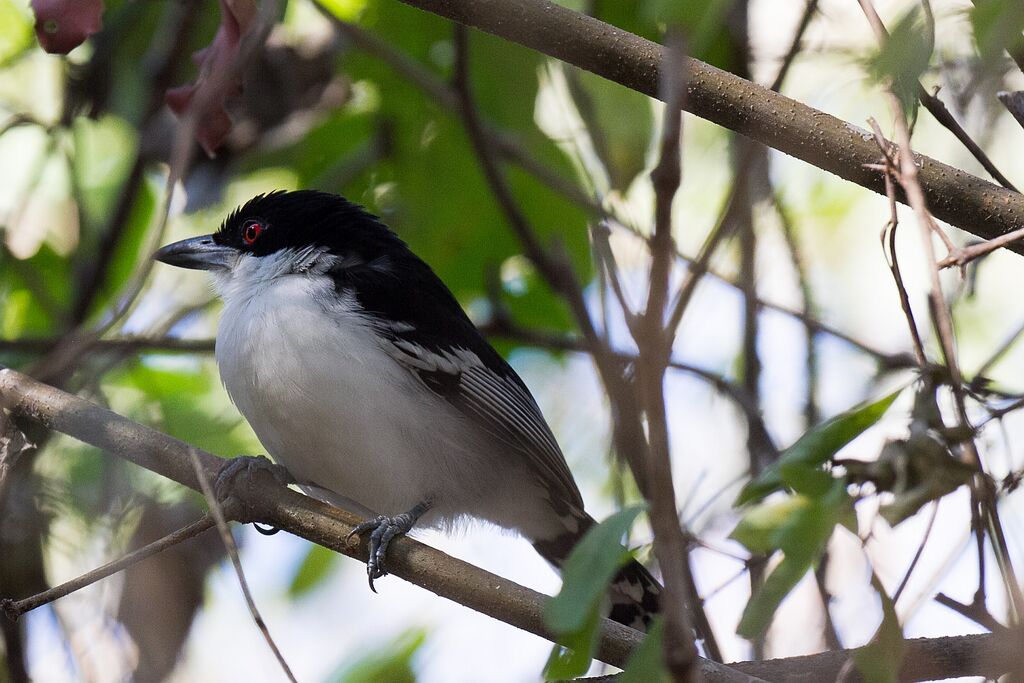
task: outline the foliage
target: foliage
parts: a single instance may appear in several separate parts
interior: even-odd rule
[[[599,621],[604,595],[614,574],[633,556],[622,544],[622,539],[628,532],[635,519],[643,510],[643,506],[630,506],[619,511],[589,530],[572,551],[562,568],[563,586],[557,596],[548,604],[545,615],[545,625],[559,637],[559,645],[554,646],[544,673],[550,680],[579,676],[586,672],[596,647]]]
[[[606,487],[606,419],[621,417],[621,396],[602,396],[600,420],[584,410],[580,364],[564,350],[579,346],[581,328],[561,293],[527,257],[480,166],[453,83],[455,51],[452,22],[393,0],[281,1],[267,43],[245,56],[243,46],[261,30],[255,0],[127,2],[0,1],[0,363],[25,370],[225,458],[263,449],[224,394],[210,353],[177,346],[215,335],[218,309],[202,281],[150,267],[149,255],[161,242],[214,230],[227,212],[257,192],[302,187],[338,192],[376,212],[433,267],[477,322],[503,333],[491,341],[545,393],[538,395],[592,506],[592,492],[614,490],[618,504],[636,497],[633,480]],[[876,523],[903,535],[921,508],[972,488],[968,525],[983,526],[984,501],[1012,494],[1024,472],[1009,424],[1005,445],[976,437],[1017,407],[1021,362],[1011,341],[999,350],[994,342],[1013,310],[1018,266],[989,265],[958,291],[944,283],[959,346],[980,374],[958,385],[930,330],[913,267],[906,275],[928,363],[921,367],[898,352],[910,348],[896,295],[876,284],[881,258],[864,228],[891,218],[818,169],[797,171],[777,155],[740,168],[738,137],[688,116],[684,120],[683,184],[675,207],[675,247],[692,257],[715,224],[728,232],[709,262],[721,278],[707,277],[682,323],[672,358],[704,381],[694,401],[674,368],[665,381],[677,492],[692,538],[712,540],[691,556],[748,554],[768,568],[762,582],[755,581],[738,625],[714,614],[718,633],[762,643],[782,602],[825,557],[837,536],[870,536]],[[488,34],[469,33],[470,92],[512,195],[544,247],[570,262],[601,336],[618,352],[631,353],[618,298],[645,303],[659,106],[652,98]],[[914,3],[887,20],[888,39],[867,43],[819,12],[786,87],[811,104],[862,126],[866,115],[891,123],[880,89],[890,86],[914,121],[920,92],[941,84],[951,112],[1003,166],[1017,161],[991,92],[1020,83],[1012,59],[1024,56],[1024,7],[1019,0],[976,0],[969,8],[938,1],[934,18]],[[0,571],[9,551],[2,539],[28,515],[45,512],[35,582],[111,559],[143,500],[173,501],[183,494],[159,478],[112,461],[90,447],[42,433],[25,478],[9,498],[0,479]],[[678,31],[690,56],[767,83],[784,55],[775,23],[748,30],[765,16],[746,0],[595,0],[562,3],[653,41]],[[560,637],[544,672],[550,678],[581,676],[592,662],[607,584],[630,554],[621,544],[643,507],[627,505],[590,530],[564,566],[564,585],[545,613],[545,626]],[[412,630],[331,674],[335,681],[414,681],[429,631]],[[887,585],[872,572],[882,623],[856,663],[866,680],[896,680],[904,633]],[[312,545],[287,562],[280,597],[308,607],[316,590],[335,579],[340,556]],[[660,621],[627,665],[623,682],[664,679]],[[218,105],[199,123],[193,157],[183,166],[175,152],[180,125],[206,96]],[[914,147],[947,160],[967,159],[953,141],[932,135],[930,119],[914,131]],[[765,439],[798,436],[769,463],[753,436],[742,442],[746,424],[763,418]],[[609,230],[620,284],[610,278],[591,231],[598,220]],[[805,322],[806,346],[766,330],[777,314]],[[878,389],[913,384],[914,404],[908,415],[892,408],[905,388],[837,413]],[[711,613],[724,601],[696,558],[697,584]],[[528,348],[551,355],[541,378],[531,378]],[[781,375],[795,367],[807,394],[795,399]],[[749,462],[757,471],[734,499],[729,487]],[[632,399],[636,365],[622,361],[623,394]],[[865,446],[884,420],[889,440],[868,453]],[[69,641],[84,639],[77,620],[61,617]],[[754,314],[732,329],[741,297]],[[741,409],[723,418],[713,395]],[[800,286],[803,309],[791,311],[793,282]],[[988,524],[988,549],[1007,556]],[[179,172],[178,184],[167,206],[167,182]],[[606,387],[587,373],[587,387]]]

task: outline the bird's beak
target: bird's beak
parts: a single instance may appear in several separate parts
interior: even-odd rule
[[[234,248],[216,244],[210,234],[180,241],[164,246],[155,253],[153,258],[170,265],[184,268],[204,270],[217,270],[229,268],[231,263],[238,253]]]

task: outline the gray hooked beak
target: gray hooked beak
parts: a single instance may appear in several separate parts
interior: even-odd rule
[[[164,246],[155,253],[153,258],[170,265],[184,268],[205,270],[227,269],[238,252],[233,248],[216,244],[213,240],[212,234],[183,240]]]

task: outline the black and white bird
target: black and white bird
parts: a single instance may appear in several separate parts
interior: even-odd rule
[[[388,541],[416,525],[447,528],[466,518],[479,518],[524,535],[544,558],[558,568],[594,520],[584,512],[583,501],[556,441],[525,383],[480,334],[444,283],[378,218],[339,196],[311,190],[259,195],[231,214],[216,233],[171,244],[157,251],[155,258],[171,265],[209,271],[224,305],[216,340],[216,356],[223,385],[270,455],[314,496],[369,518],[358,532],[371,531],[369,581],[383,575]],[[643,630],[658,608],[659,584],[634,560],[620,571],[610,587],[611,619]]]

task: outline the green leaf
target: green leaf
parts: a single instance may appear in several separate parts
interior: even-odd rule
[[[905,642],[893,601],[888,595],[877,576],[872,574],[872,584],[882,601],[883,619],[870,643],[854,651],[853,658],[864,680],[873,683],[895,683],[900,680],[899,674],[905,651]]]
[[[621,541],[644,506],[637,505],[624,508],[590,529],[571,552],[562,569],[563,584],[559,593],[547,604],[544,615],[545,625],[558,636],[558,644],[554,646],[545,669],[545,677],[560,679],[578,677],[587,671],[597,644],[602,602],[609,583],[621,566],[632,557]]]
[[[611,188],[626,191],[637,176],[646,168],[648,151],[654,127],[654,118],[650,98],[582,70],[574,70],[569,76],[568,82],[579,113],[587,127],[596,153],[607,172]]]
[[[71,261],[58,253],[48,243],[43,243],[35,254],[28,259],[20,260],[7,253],[2,254],[3,260],[0,264],[0,299],[13,306],[11,310],[5,310],[3,322],[5,338],[24,337],[43,337],[54,334],[61,326],[70,296],[73,279]]]
[[[836,480],[823,496],[813,498],[805,495],[793,495],[784,500],[765,503],[748,510],[731,536],[744,544],[752,553],[765,554],[777,550],[782,552],[782,559],[766,578],[764,583],[752,596],[743,613],[736,633],[751,640],[766,632],[779,605],[801,579],[818,561],[837,524],[852,526],[855,522],[852,498],[846,493],[845,482]]]
[[[426,640],[426,632],[420,629],[413,629],[402,634],[391,643],[353,663],[344,667],[341,671],[327,679],[337,683],[415,683],[416,676],[412,661]]]
[[[74,147],[72,170],[75,176],[81,198],[81,209],[86,229],[91,227],[92,249],[101,237],[96,234],[95,228],[103,225],[115,202],[130,168],[137,144],[138,133],[123,119],[108,115],[96,120],[80,117],[75,118],[72,128]]]
[[[737,506],[757,501],[778,490],[789,488],[814,495],[819,494],[826,488],[823,477],[815,473],[841,449],[874,424],[882,417],[903,389],[901,388],[874,402],[861,405],[838,415],[811,429],[781,453],[779,459],[763,471],[759,477],[747,483],[740,493],[736,502]]]
[[[589,667],[599,639],[600,631],[599,627],[601,614],[598,606],[595,604],[582,627],[575,632],[561,635],[558,644],[554,645],[544,668],[544,679],[549,680],[560,680],[576,678],[585,674]]]
[[[326,139],[314,155],[328,159],[340,143],[345,157],[350,157],[382,127],[389,132],[386,156],[344,187],[323,188],[341,191],[383,217],[440,276],[463,304],[485,299],[485,272],[523,252],[481,171],[480,163],[467,137],[459,112],[429,96],[378,58],[354,50],[345,55],[346,73],[357,83],[359,92],[372,92],[361,105],[362,122],[348,122],[356,135],[357,145]],[[470,40],[472,84],[480,115],[538,162],[571,183],[577,182],[575,170],[561,148],[538,128],[535,118],[540,73],[546,64],[544,56],[485,34],[473,33]],[[369,0],[359,22],[417,64],[441,85],[450,81],[452,64],[452,30],[449,22],[391,1]],[[585,211],[539,180],[510,164],[506,176],[518,203],[545,244],[557,239],[567,252],[581,280],[588,281],[592,271]],[[565,307],[539,279],[529,278],[525,289],[507,302],[512,315],[522,324],[558,331],[571,329],[572,319]],[[323,162],[316,183],[331,177]]]
[[[974,3],[970,11],[971,23],[978,52],[984,62],[992,63],[1003,58],[1003,50],[1013,52],[1024,48],[1024,5],[1018,0],[985,0]]]
[[[663,664],[663,655],[664,623],[660,617],[655,619],[638,649],[630,656],[623,671],[618,678],[618,683],[668,683],[671,679]]]
[[[734,73],[746,71],[747,67],[742,61],[743,57],[729,24],[729,14],[737,0],[648,0],[645,4],[645,10],[656,22],[665,27],[679,27],[685,32],[688,52],[693,57]]]
[[[587,621],[598,606],[612,577],[631,556],[628,550],[622,546],[621,540],[644,507],[637,505],[622,509],[588,531],[572,551],[562,570],[563,582],[562,590],[547,604],[544,617],[545,625],[557,634],[565,634],[577,632],[586,626]]]
[[[898,21],[879,50],[867,59],[866,67],[869,76],[876,82],[891,87],[894,93],[900,100],[909,119],[914,119],[918,102],[917,95],[920,88],[920,78],[928,68],[934,44],[934,39],[919,7],[915,5]]]
[[[364,10],[367,4],[367,0],[319,0],[320,4],[332,14],[343,21],[355,21],[361,14]]]
[[[155,225],[156,212],[158,207],[159,188],[154,180],[142,179],[137,197],[136,197],[128,216],[102,280],[101,290],[97,294],[91,308],[92,314],[106,311],[121,293],[139,267],[140,262],[149,255],[140,253],[146,243],[146,236]]]
[[[32,21],[29,15],[17,4],[9,0],[0,0],[0,67],[27,50],[33,43]]]
[[[290,598],[302,597],[321,584],[335,565],[338,557],[337,553],[315,544],[311,545],[293,577],[288,589],[288,594]]]

